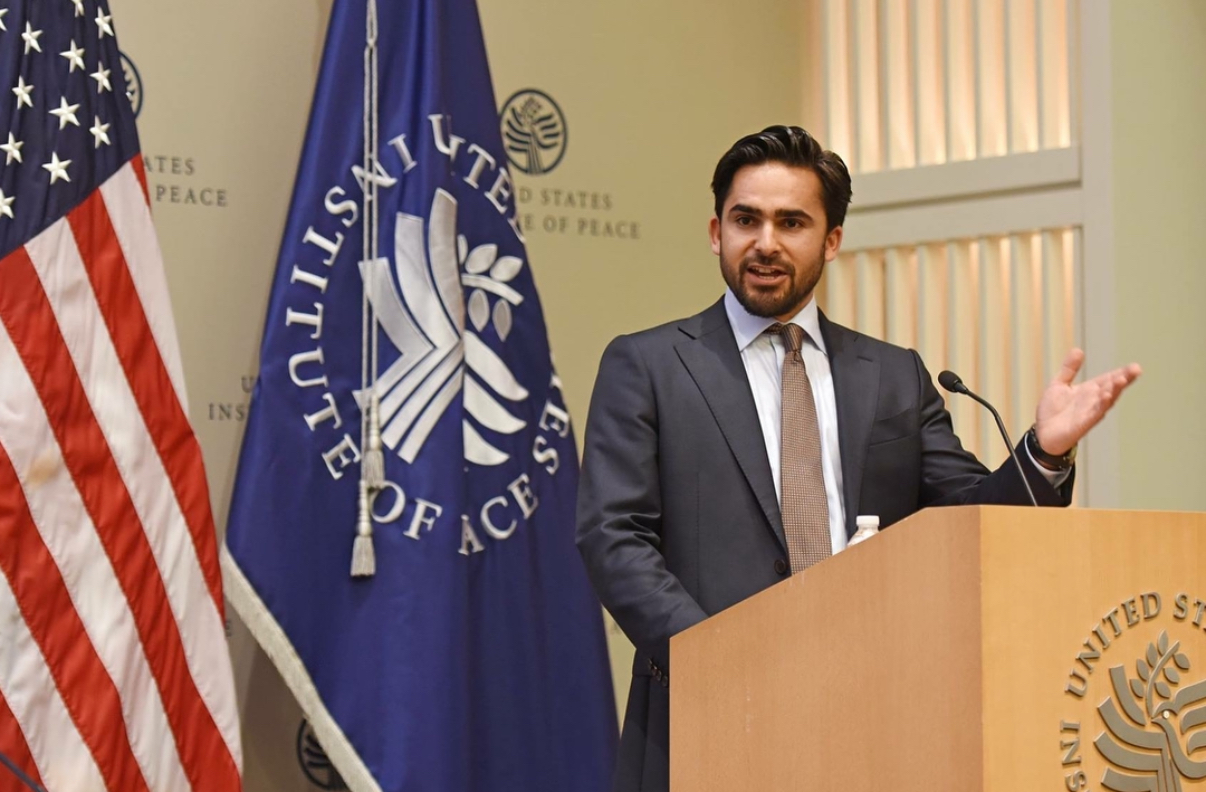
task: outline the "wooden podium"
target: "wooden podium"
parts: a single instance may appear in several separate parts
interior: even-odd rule
[[[671,788],[673,792],[885,791],[1020,792],[1146,789],[1162,792],[1206,786],[1206,549],[1206,514],[994,507],[928,509],[671,639]]]

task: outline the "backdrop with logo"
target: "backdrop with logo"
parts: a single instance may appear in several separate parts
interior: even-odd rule
[[[716,298],[722,286],[706,238],[711,168],[728,144],[746,131],[800,118],[802,100],[797,4],[780,0],[755,0],[740,7],[718,3],[705,14],[693,0],[646,4],[634,0],[568,5],[542,0],[480,0],[479,6],[527,253],[571,416],[584,418],[600,352],[613,336],[694,312]],[[330,0],[270,0],[253,4],[222,0],[200,6],[157,0],[115,0],[112,5],[126,57],[122,66],[135,97],[154,214],[168,272],[196,430],[205,455],[217,519],[225,522],[257,360],[266,303],[296,171],[329,11]],[[342,785],[272,666],[238,622],[232,619],[232,650],[244,727],[246,790],[339,789]],[[626,694],[631,648],[609,625],[617,697]],[[740,65],[756,56],[756,74]],[[756,54],[742,51],[758,41]]]

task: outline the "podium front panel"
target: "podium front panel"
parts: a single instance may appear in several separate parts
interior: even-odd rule
[[[671,787],[674,792],[813,790],[972,791],[1188,790],[1206,783],[1206,515],[1007,507],[929,509],[675,637],[672,642],[671,727]]]

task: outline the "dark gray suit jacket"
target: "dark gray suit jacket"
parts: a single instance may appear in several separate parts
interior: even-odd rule
[[[699,315],[612,341],[603,356],[590,407],[577,512],[577,542],[601,601],[637,648],[613,789],[617,792],[665,792],[668,786],[670,636],[784,579],[787,554],[777,498],[750,386],[722,300]],[[820,323],[831,366],[836,397],[848,536],[854,533],[857,514],[878,514],[883,528],[925,507],[949,504],[1028,504],[1018,469],[1010,463],[991,473],[960,445],[944,405],[918,355],[833,324],[821,314]],[[1032,489],[1042,505],[1066,505],[1071,497],[1071,478],[1057,491],[1024,459]]]

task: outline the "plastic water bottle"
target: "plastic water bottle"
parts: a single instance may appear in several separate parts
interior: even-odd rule
[[[876,515],[859,515],[856,519],[856,532],[847,545],[852,546],[876,535],[879,530],[879,517]]]

